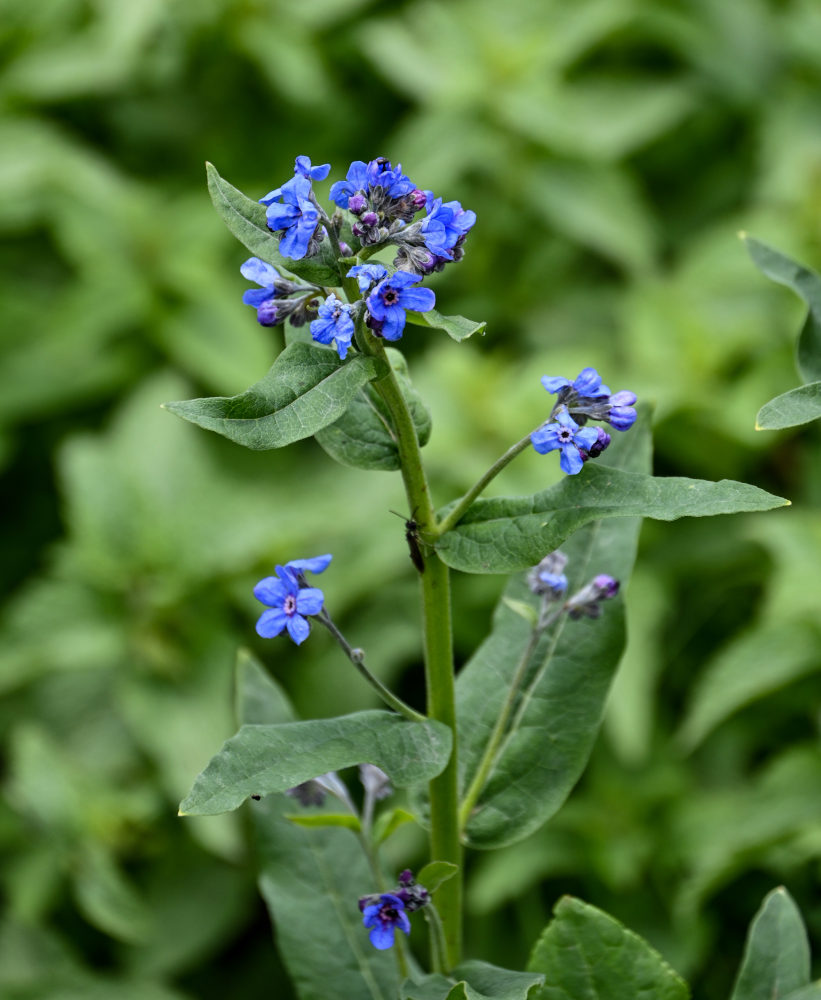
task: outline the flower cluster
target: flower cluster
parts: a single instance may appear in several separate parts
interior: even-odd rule
[[[374,947],[380,950],[386,950],[393,946],[396,929],[402,930],[406,935],[410,933],[409,913],[429,904],[431,898],[426,888],[416,883],[411,871],[407,868],[399,875],[397,888],[388,893],[372,894],[360,898],[359,907],[363,915],[363,925],[370,929],[369,938]]]
[[[282,277],[276,268],[256,257],[251,257],[239,268],[242,275],[261,287],[249,289],[243,294],[243,302],[254,307],[257,311],[258,322],[264,326],[275,326],[281,324],[287,317],[293,326],[301,326],[316,310],[316,296],[321,290],[318,286],[298,283]]]
[[[291,561],[282,566],[276,566],[276,576],[265,577],[254,588],[254,596],[268,608],[257,621],[256,630],[261,637],[270,638],[277,636],[285,630],[298,646],[309,636],[310,628],[306,616],[321,614],[325,597],[320,589],[306,586],[304,572],[322,573],[333,558],[330,554],[308,559]]]
[[[602,612],[601,603],[616,596],[621,588],[618,580],[606,574],[600,574],[566,600],[562,600],[568,588],[568,580],[564,573],[568,560],[565,554],[557,550],[548,554],[528,573],[527,582],[531,592],[541,597],[542,605],[538,628],[542,628],[556,620],[563,612],[573,619],[584,617],[599,618]],[[556,604],[563,601],[560,607]]]
[[[589,419],[604,421],[617,430],[624,431],[632,426],[636,418],[636,394],[626,390],[612,394],[595,369],[587,367],[572,382],[564,377],[542,376],[541,383],[548,392],[557,395],[549,420],[530,435],[534,449],[541,454],[556,450],[560,450],[560,467],[569,475],[577,474],[587,460],[598,457],[611,443],[610,435],[602,429],[585,426]]]

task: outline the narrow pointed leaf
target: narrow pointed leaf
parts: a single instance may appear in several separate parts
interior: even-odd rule
[[[545,985],[534,993],[531,1000],[634,1000],[642,996],[656,1000],[686,1000],[691,995],[685,982],[648,943],[607,914],[572,897],[565,896],[555,906],[553,919],[535,946],[528,968],[545,975]]]
[[[359,355],[343,363],[334,352],[314,345],[296,342],[290,345],[280,354],[265,377],[242,394],[232,397],[214,397],[166,403],[165,408],[191,422],[217,433],[253,450],[275,449],[313,435],[337,420],[345,411],[362,387],[380,372],[378,361]]]
[[[771,247],[743,234],[744,241],[752,259],[760,271],[772,280],[788,287],[808,305],[808,312],[800,333],[797,348],[797,362],[798,370],[805,382],[821,381],[821,276]]]
[[[571,533],[586,523],[603,518],[643,516],[668,521],[687,516],[706,516],[739,512],[770,510],[790,502],[751,485],[727,480],[715,482],[674,477],[663,478],[611,468],[590,461],[578,475],[565,477],[560,483],[530,497],[507,497],[475,501],[457,526],[440,538],[435,547],[443,561],[453,568],[468,572],[498,573],[515,571],[537,563],[542,556],[562,544]]]
[[[466,835],[472,847],[491,848],[513,843],[533,832],[558,810],[582,773],[597,736],[609,687],[624,646],[624,617],[621,597],[606,602],[601,619],[562,620],[541,639],[535,650],[501,750],[469,820]],[[511,580],[497,607],[491,632],[457,678],[457,720],[460,742],[460,782],[463,794],[474,777],[532,631],[516,605],[525,604],[536,611],[537,600],[520,575]],[[608,573],[626,584],[634,561],[640,521],[634,518],[617,518],[586,525],[563,546],[571,590],[579,589],[598,573]],[[650,467],[649,421],[645,419],[634,428],[634,436],[621,438],[607,454],[608,461],[619,461],[625,468],[638,470]],[[549,548],[540,551],[534,564]]]
[[[338,286],[341,280],[327,244],[323,242],[320,254],[296,261],[279,253],[279,235],[268,229],[265,206],[251,199],[222,178],[212,164],[206,163],[209,192],[215,208],[233,235],[255,256],[272,265],[319,285]]]
[[[521,972],[504,969],[479,960],[468,960],[457,965],[451,972],[449,977],[439,974],[432,974],[422,977],[417,981],[406,980],[401,986],[400,997],[404,1000],[526,1000],[537,995],[535,991],[545,978],[538,972]]]
[[[350,813],[327,813],[299,814],[287,813],[284,818],[296,825],[307,828],[340,827],[352,830],[357,833],[361,831],[361,824],[358,817]]]
[[[426,888],[432,893],[436,892],[440,885],[454,876],[459,871],[459,866],[449,862],[439,861],[432,861],[425,865],[417,874],[416,879],[418,883]]]
[[[193,789],[180,808],[182,815],[208,815],[233,810],[251,795],[284,791],[329,771],[365,762],[373,763],[386,772],[394,785],[400,787],[427,780],[441,772],[450,756],[451,734],[447,727],[435,721],[409,722],[387,711],[371,710],[337,718],[270,725],[243,725],[237,734],[228,740],[196,780]]]
[[[487,326],[486,322],[475,322],[461,316],[444,316],[434,309],[424,313],[410,311],[406,313],[407,321],[415,325],[441,330],[445,332],[454,340],[459,342],[475,334],[484,334]]]
[[[816,381],[793,389],[776,397],[761,407],[756,418],[756,429],[761,430],[779,429],[797,426],[810,422],[821,417],[821,381]]]
[[[409,822],[416,822],[416,816],[401,807],[397,807],[388,811],[382,812],[374,824],[373,831],[373,840],[375,845],[380,845],[402,826]]]
[[[768,894],[750,927],[741,966],[730,1000],[783,1000],[792,992],[810,985],[810,954],[806,931],[799,910],[786,889],[779,887]]]
[[[400,468],[399,453],[388,410],[373,386],[365,385],[357,393],[342,416],[333,424],[320,430],[315,436],[318,443],[334,459],[344,465],[359,468],[390,471]],[[404,356],[398,351],[389,348],[387,352],[397,376],[401,390],[410,410],[420,445],[424,446],[429,439],[432,425],[430,413],[421,397],[411,384]]]

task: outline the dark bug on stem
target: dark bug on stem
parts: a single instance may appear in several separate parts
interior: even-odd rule
[[[410,558],[416,569],[421,575],[425,570],[424,560],[421,548],[419,530],[419,526],[413,515],[410,519],[405,519],[403,515],[395,511],[391,510],[390,512],[403,519],[405,527],[405,538],[408,546]]]

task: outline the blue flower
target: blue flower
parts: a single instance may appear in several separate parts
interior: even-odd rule
[[[311,322],[310,327],[312,338],[319,343],[328,344],[335,340],[339,357],[344,360],[351,343],[354,331],[354,324],[351,314],[351,306],[343,302],[332,293],[318,308],[318,318]]]
[[[379,157],[368,163],[366,170],[367,181],[370,188],[378,186],[383,188],[388,196],[392,198],[400,198],[410,193],[416,189],[414,183],[402,172],[401,163],[393,168],[390,161],[383,157]]]
[[[380,264],[363,264],[352,267],[348,272],[348,276],[355,277],[359,288],[360,292],[363,293],[387,276],[388,273],[387,268]]]
[[[534,448],[541,455],[557,449],[561,451],[560,464],[563,471],[569,475],[574,475],[581,471],[584,463],[582,451],[587,452],[598,440],[598,433],[596,428],[580,427],[565,410],[561,410],[555,416],[555,422],[545,424],[532,433],[530,437]]]
[[[637,414],[633,405],[637,400],[636,394],[630,391],[623,390],[610,396],[608,414],[602,418],[617,430],[622,431],[629,429],[636,420]]]
[[[275,268],[256,257],[252,257],[243,263],[240,269],[242,275],[262,287],[246,290],[243,296],[243,303],[250,305],[257,309],[257,318],[259,323],[264,326],[273,326],[282,321],[277,312],[276,299],[280,296],[275,284],[281,280],[279,272]]]
[[[363,925],[370,930],[369,938],[373,946],[381,951],[393,947],[395,931],[397,927],[406,934],[410,934],[410,922],[405,911],[405,903],[395,894],[384,893],[379,896],[379,902],[374,902],[364,907],[363,914]]]
[[[379,283],[367,298],[366,303],[370,318],[369,324],[374,332],[388,340],[394,341],[401,337],[406,321],[406,310],[426,312],[435,306],[435,294],[430,289],[409,287],[422,281],[420,276],[404,271],[397,271],[393,275]]]
[[[267,207],[267,225],[273,231],[284,231],[278,248],[283,255],[295,260],[304,258],[318,222],[318,213],[311,200],[311,180],[299,174],[261,200]]]
[[[330,171],[330,164],[326,164],[314,167],[311,165],[311,161],[309,157],[302,155],[296,157],[295,164],[294,173],[313,180],[324,180]]]
[[[443,203],[441,199],[434,199],[432,192],[426,192],[426,217],[422,220],[420,231],[427,249],[446,260],[454,260],[452,250],[463,242],[467,234],[476,222],[476,214],[472,211],[463,209],[458,201]]]
[[[562,377],[556,377],[542,376],[541,381],[543,386],[551,394],[560,393],[564,389],[572,389],[577,396],[587,398],[598,398],[610,395],[610,389],[602,383],[602,379],[593,367],[584,368],[574,382]],[[571,394],[565,393],[566,397]]]
[[[331,186],[329,199],[342,208],[348,208],[349,199],[359,191],[366,191],[368,186],[367,165],[364,161],[354,161],[348,169],[345,181],[337,181]]]
[[[309,559],[292,561],[276,568],[276,576],[263,578],[254,588],[254,596],[268,608],[257,621],[256,632],[264,638],[273,638],[285,630],[297,645],[301,644],[309,634],[311,628],[305,616],[319,614],[322,610],[324,599],[322,590],[305,586],[304,572],[321,573],[333,558],[329,554]]]
[[[637,414],[633,405],[637,398],[635,393],[625,390],[612,394],[608,386],[603,384],[600,376],[594,368],[589,367],[584,369],[574,381],[561,377],[542,376],[541,383],[550,394],[557,394],[557,401],[554,409],[563,408],[573,415],[582,418],[582,424],[589,418],[609,422],[616,430],[623,431],[629,429],[635,421]],[[602,440],[603,447],[599,447],[595,454],[599,454],[610,442]]]

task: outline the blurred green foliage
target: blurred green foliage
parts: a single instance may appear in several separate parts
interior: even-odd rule
[[[236,645],[251,643],[304,712],[322,716],[372,705],[321,634],[302,650],[254,640],[251,585],[281,559],[334,551],[326,600],[381,674],[417,704],[421,696],[413,573],[393,508],[403,505],[395,475],[339,469],[311,442],[277,453],[247,454],[158,410],[164,400],[241,391],[264,374],[282,343],[240,303],[242,251],[215,217],[204,186],[205,158],[245,191],[263,193],[288,176],[298,152],[343,174],[349,160],[387,154],[423,185],[478,211],[465,261],[434,280],[441,310],[488,321],[487,336],[456,345],[436,331],[407,330],[412,378],[434,413],[428,465],[440,501],[460,492],[546,412],[540,373],[573,375],[587,363],[656,405],[656,473],[743,479],[793,499],[794,507],[770,514],[645,526],[639,568],[629,590],[630,643],[590,768],[567,805],[547,827],[513,849],[471,857],[469,953],[510,968],[521,968],[559,893],[570,891],[618,917],[658,947],[706,1000],[727,996],[750,918],[773,883],[787,882],[817,942],[821,937],[821,648],[817,626],[821,575],[821,466],[817,426],[779,434],[753,432],[759,405],[795,384],[792,356],[801,304],[757,274],[734,235],[742,228],[816,268],[821,264],[821,9],[811,0],[510,0],[408,0],[390,6],[362,0],[175,0],[1,0],[0,5],[0,307],[0,452],[6,508],[0,576],[4,597],[0,716],[5,761],[0,816],[4,906],[0,932],[0,991],[8,998],[289,996],[256,896],[241,818],[176,819],[176,803],[232,725],[231,678]],[[457,649],[462,662],[483,634],[501,579],[457,579]],[[503,474],[498,492],[534,492],[558,474],[532,452]],[[410,824],[387,847],[390,864],[402,867],[421,842]]]

